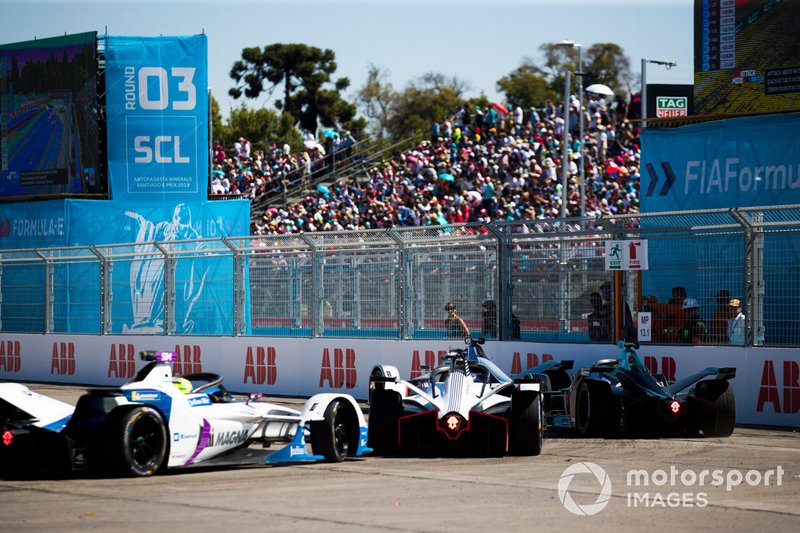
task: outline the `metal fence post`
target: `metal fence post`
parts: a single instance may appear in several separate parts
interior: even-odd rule
[[[748,310],[745,316],[745,333],[744,346],[752,346],[754,343],[754,320],[755,300],[754,295],[756,259],[755,246],[755,234],[753,226],[749,220],[736,209],[730,209],[731,216],[742,226],[744,243],[743,248],[744,252],[743,273],[744,284],[743,307]],[[763,237],[762,239],[762,250],[763,248]]]
[[[175,260],[171,253],[158,242],[152,244],[163,254],[164,268],[164,331],[165,335],[170,335],[176,332],[175,311]]]
[[[242,336],[245,332],[245,290],[244,286],[245,268],[244,254],[231,241],[228,237],[223,237],[222,241],[231,251],[233,255],[233,337]]]
[[[406,310],[406,300],[407,272],[407,254],[402,239],[395,229],[388,229],[388,236],[394,241],[398,249],[397,254],[398,266],[400,271],[399,280],[399,285],[397,288],[398,294],[396,311],[398,316],[398,339],[403,339],[408,338],[409,329],[406,322],[408,318]]]
[[[44,262],[44,310],[43,333],[48,334],[53,332],[54,326],[54,280],[53,265],[39,250],[35,250],[36,255]]]
[[[323,318],[321,310],[321,303],[324,296],[322,280],[322,265],[320,259],[320,254],[313,240],[306,235],[300,235],[301,239],[311,248],[312,272],[312,277],[311,281],[312,287],[311,293],[312,297],[310,312],[312,328],[311,337],[321,337],[324,330]]]
[[[494,288],[496,317],[494,317],[498,325],[497,340],[506,340],[512,337],[513,291],[512,268],[513,252],[510,239],[499,229],[495,223],[484,225],[489,232],[493,234],[497,240],[497,261],[498,265]]]
[[[99,288],[100,322],[99,326],[101,335],[106,335],[109,331],[106,322],[110,316],[109,307],[109,282],[110,276],[107,272],[107,263],[106,259],[95,246],[88,246],[91,253],[97,257],[99,261]]]

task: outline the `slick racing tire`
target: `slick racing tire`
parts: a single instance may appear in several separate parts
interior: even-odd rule
[[[512,396],[509,414],[509,453],[513,455],[526,455],[533,456],[541,454],[544,428],[542,417],[541,395],[535,391],[515,391]]]
[[[695,388],[695,394],[699,399],[714,403],[714,409],[710,411],[703,410],[700,415],[700,429],[705,437],[727,437],[731,435],[734,429],[736,412],[734,394],[732,388],[727,380],[705,380],[698,383]]]
[[[396,391],[381,389],[377,389],[373,391],[371,400],[368,421],[368,446],[372,448],[377,455],[396,455],[399,449],[398,423],[402,410],[402,401],[400,396]]]
[[[341,400],[334,400],[327,407],[324,414],[324,420],[311,422],[311,441],[313,454],[325,456],[325,462],[341,462],[353,451],[358,447],[359,432],[355,417],[350,405]]]
[[[110,466],[114,472],[124,476],[135,477],[151,476],[163,466],[168,452],[168,437],[165,423],[159,412],[149,407],[136,407],[111,420],[106,443]]]
[[[610,392],[600,384],[584,380],[578,387],[576,405],[576,428],[581,436],[586,437],[609,436],[613,434],[617,421],[614,400]]]

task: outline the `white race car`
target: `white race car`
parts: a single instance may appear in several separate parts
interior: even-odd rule
[[[128,383],[119,388],[93,389],[82,395],[75,406],[38,394],[22,384],[0,382],[0,472],[41,470],[60,473],[82,470],[131,476],[149,476],[165,468],[180,468],[198,465],[220,465],[309,461],[339,462],[348,456],[359,456],[368,453],[366,421],[356,401],[349,395],[328,393],[315,395],[306,402],[302,412],[262,401],[254,394],[246,401],[238,400],[224,389],[220,375],[204,372],[175,378],[172,372],[173,353],[148,351],[140,354],[147,363]],[[271,451],[249,446],[258,440],[266,448],[279,445]]]
[[[397,368],[389,365],[377,365],[371,373],[370,384],[369,444],[378,454],[441,455],[537,455],[541,452],[543,432],[540,384],[536,379],[511,379],[486,357],[481,346],[484,340],[467,338],[467,349],[452,350],[444,357],[443,364],[423,375],[409,381],[400,379]]]

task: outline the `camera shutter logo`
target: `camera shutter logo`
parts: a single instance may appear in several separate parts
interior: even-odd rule
[[[580,462],[569,466],[562,474],[558,486],[558,495],[562,504],[567,510],[576,515],[583,516],[590,516],[599,513],[608,503],[610,499],[612,488],[610,479],[606,472],[602,467],[590,462]],[[570,483],[575,475],[592,473],[600,485],[600,492],[595,503],[580,505],[575,503],[568,490]]]

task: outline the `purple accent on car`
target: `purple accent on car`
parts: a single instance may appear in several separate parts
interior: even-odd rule
[[[176,357],[174,352],[164,351],[160,351],[155,353],[155,360],[162,363],[170,363],[175,361]]]
[[[211,426],[209,422],[205,419],[203,419],[203,426],[196,450],[194,452],[192,455],[182,466],[186,467],[194,462],[197,457],[206,447],[210,439],[211,431]]]

